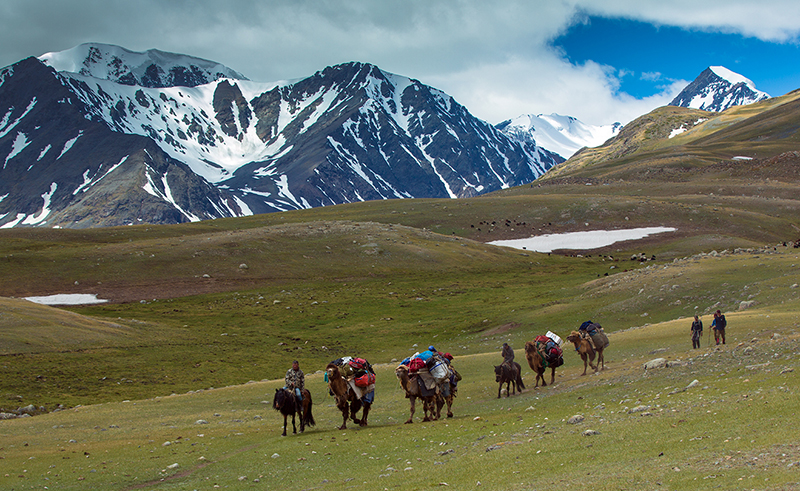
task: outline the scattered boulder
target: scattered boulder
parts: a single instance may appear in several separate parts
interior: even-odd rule
[[[740,302],[738,309],[740,311],[745,310],[753,306],[756,302],[752,300],[746,300],[748,301],[744,301]]]
[[[629,415],[630,414],[637,413],[643,413],[649,410],[651,406],[644,405],[640,405],[635,407],[628,410]]]
[[[593,436],[598,435],[601,433],[599,431],[591,429],[587,429],[581,434],[584,436]]]
[[[579,415],[574,415],[568,419],[567,423],[570,424],[578,424],[584,421],[585,417],[583,415],[577,414]]]
[[[657,358],[644,363],[644,369],[647,370],[662,368],[667,367],[667,360],[664,358]]]

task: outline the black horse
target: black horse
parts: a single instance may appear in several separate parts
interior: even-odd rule
[[[498,389],[498,399],[501,395],[502,385],[506,383],[506,389],[509,394],[516,393],[517,390],[521,391],[525,388],[521,376],[521,367],[518,363],[511,361],[513,362],[504,362],[500,365],[495,367],[496,380],[499,384]]]
[[[284,416],[284,423],[282,436],[286,436],[287,432],[287,418],[290,414],[292,416],[293,433],[297,433],[295,422],[295,415],[300,413],[300,432],[303,433],[306,426],[314,426],[315,422],[312,413],[312,401],[310,393],[306,388],[302,390],[303,401],[300,408],[293,390],[279,387],[276,391],[273,402],[273,408]]]

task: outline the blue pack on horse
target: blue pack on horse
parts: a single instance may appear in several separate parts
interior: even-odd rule
[[[288,416],[292,416],[293,433],[297,433],[295,420],[295,416],[298,415],[300,420],[300,432],[303,433],[306,426],[314,426],[315,422],[312,413],[312,399],[310,393],[307,389],[302,389],[302,402],[298,402],[293,390],[285,388],[277,388],[273,402],[273,408],[284,416],[284,423],[282,436],[286,436],[287,432],[287,422]]]

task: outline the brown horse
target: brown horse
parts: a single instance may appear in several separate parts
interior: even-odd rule
[[[409,376],[408,369],[405,365],[401,365],[396,368],[395,373],[407,398],[410,398],[410,417],[404,424],[409,424],[413,423],[413,416],[415,412],[415,407],[416,399],[419,398],[423,403],[423,409],[424,415],[423,422],[439,419],[444,402],[441,393],[437,391],[435,394],[428,396],[423,396],[419,384],[423,382],[416,376],[413,377]]]
[[[371,403],[358,398],[355,393],[346,380],[341,374],[337,365],[330,363],[326,368],[329,390],[333,394],[338,409],[342,412],[343,418],[343,424],[338,428],[342,430],[346,429],[346,424],[349,417],[353,422],[361,426],[367,426],[367,419],[370,409]],[[356,418],[357,412],[363,408],[363,414],[361,419]]]
[[[284,418],[284,423],[282,436],[286,436],[287,432],[287,419],[290,414],[292,418],[293,433],[297,433],[295,421],[295,415],[300,413],[300,433],[304,432],[305,426],[314,426],[315,422],[312,413],[312,401],[310,393],[306,388],[302,390],[303,401],[298,404],[293,390],[285,388],[277,388],[273,402],[273,408],[281,413]]]
[[[528,341],[525,345],[525,354],[530,367],[534,372],[536,376],[536,382],[534,388],[538,388],[540,378],[543,387],[547,385],[545,381],[544,373],[546,368],[545,363],[536,347],[536,343]],[[554,382],[555,370],[557,368],[553,365],[550,365],[551,371],[551,386]]]
[[[594,349],[589,339],[582,337],[580,333],[576,331],[572,331],[570,335],[567,336],[566,340],[572,342],[584,363],[584,371],[581,376],[586,375],[587,365],[589,366],[597,373],[602,361],[603,367],[604,370],[603,352],[603,348]],[[597,353],[598,359],[597,365],[592,364]]]
[[[506,383],[506,389],[509,395],[514,394],[518,391],[521,393],[524,388],[525,388],[521,377],[521,368],[519,364],[513,361],[511,362],[504,362],[500,365],[494,367],[496,376],[496,380],[499,384],[498,389],[498,399],[501,395],[502,385]]]

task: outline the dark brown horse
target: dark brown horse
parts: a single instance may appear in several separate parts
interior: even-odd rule
[[[370,409],[371,403],[357,397],[354,391],[349,385],[345,378],[341,374],[337,365],[330,363],[326,368],[329,390],[333,395],[338,409],[342,412],[343,420],[343,424],[338,428],[342,430],[346,429],[346,424],[349,417],[353,422],[362,426],[367,426],[367,419]],[[363,413],[361,419],[356,418],[356,414],[363,408]]]
[[[511,361],[513,362],[504,362],[500,365],[495,367],[496,380],[499,384],[498,389],[498,398],[500,398],[503,383],[506,383],[506,389],[509,395],[514,394],[518,391],[521,392],[525,388],[521,376],[521,367],[518,363]]]
[[[528,361],[530,367],[534,372],[536,376],[536,382],[534,388],[538,388],[540,379],[543,387],[547,385],[544,374],[546,368],[544,360],[536,347],[536,343],[528,341],[525,345],[526,358]],[[551,386],[554,382],[554,377],[556,366],[551,364],[550,366],[551,370]]]
[[[300,413],[300,433],[304,432],[306,426],[314,426],[315,422],[312,413],[312,401],[310,393],[306,388],[302,390],[303,401],[299,405],[293,390],[285,388],[277,388],[273,402],[273,408],[281,413],[284,418],[284,423],[282,436],[286,436],[287,432],[287,419],[291,414],[293,429],[293,433],[297,433],[295,421],[295,415]]]

